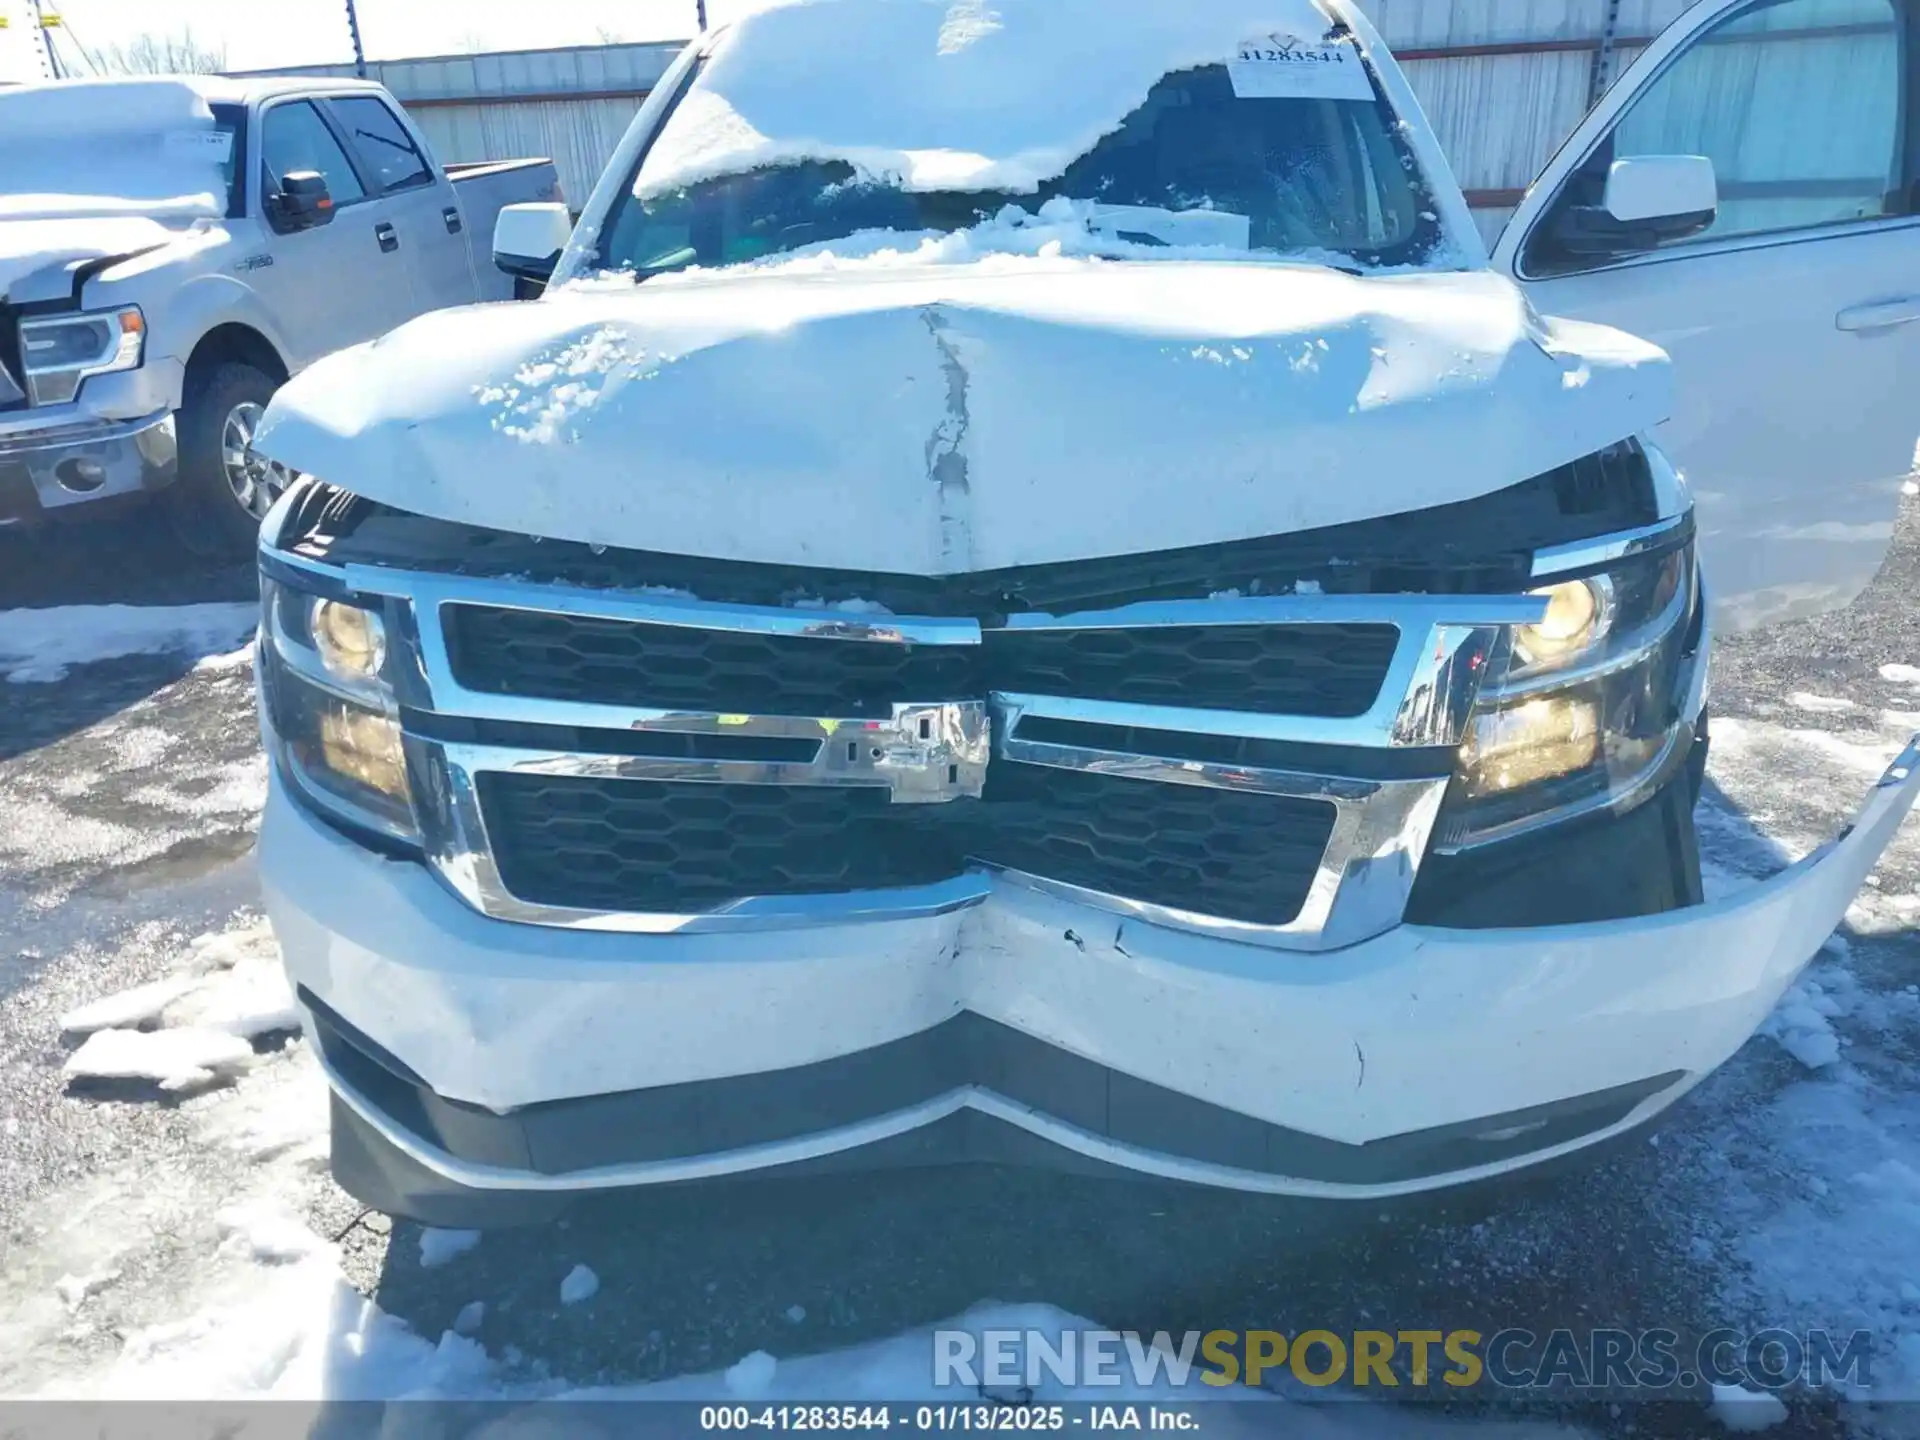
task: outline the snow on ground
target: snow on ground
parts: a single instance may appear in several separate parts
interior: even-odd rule
[[[1893,877],[1920,874],[1920,822],[1910,821],[1892,843],[1846,920],[1752,1041],[1716,1078],[1689,1149],[1706,1171],[1717,1202],[1703,1222],[1726,1269],[1726,1301],[1759,1325],[1874,1331],[1872,1394],[1879,1400],[1920,1395],[1920,1193],[1920,1090],[1912,1081],[1920,1050],[1920,993],[1906,952],[1886,944],[1920,920],[1920,898]],[[1702,813],[1703,853],[1716,863],[1722,886],[1743,883],[1804,855],[1832,833],[1914,728],[1907,714],[1828,707],[1822,718],[1846,729],[1830,731],[1715,716],[1710,778],[1771,841],[1772,856],[1728,844],[1732,832],[1746,824],[1722,804]],[[1730,1430],[1776,1418],[1771,1406],[1728,1396],[1715,1400],[1714,1413]],[[1895,685],[1920,678],[1920,669],[1888,664],[1880,676]]]
[[[64,679],[73,665],[139,654],[231,655],[235,647],[258,622],[258,606],[248,602],[214,602],[174,606],[87,605],[0,611],[0,674],[13,683],[50,683]]]
[[[972,1400],[932,1384],[933,1329],[1082,1328],[1091,1324],[1049,1306],[984,1305],[951,1322],[826,1354],[782,1359],[754,1350],[713,1371],[643,1386],[579,1388],[516,1354],[492,1355],[475,1339],[487,1302],[476,1296],[440,1336],[421,1335],[355,1291],[342,1277],[337,1247],[304,1219],[325,1162],[325,1085],[303,1040],[247,1057],[231,1087],[194,1099],[197,1142],[221,1158],[225,1190],[194,1190],[167,1174],[109,1172],[48,1203],[50,1237],[35,1255],[13,1255],[4,1276],[14,1314],[0,1313],[0,1392],[113,1399],[252,1398],[545,1400],[549,1399]],[[286,1017],[262,1003],[266,984],[254,967],[274,962],[269,932],[256,921],[189,944],[173,976],[71,1011],[59,1022],[70,1031],[148,1039],[196,1034],[209,1016]],[[1368,1403],[1288,1411],[1287,1434],[1309,1437],[1448,1437],[1465,1431],[1517,1440],[1575,1436],[1562,1426],[1498,1421],[1470,1427],[1437,1415]],[[1154,1384],[1067,1390],[1047,1379],[1035,1399],[1111,1402],[1239,1398],[1170,1387],[1163,1373]],[[555,1307],[613,1303],[589,1266],[575,1265],[552,1298]],[[421,1263],[441,1264],[482,1241],[478,1232],[428,1229],[421,1236]],[[1237,1411],[1220,1411],[1211,1433],[1272,1433]],[[61,1358],[83,1342],[114,1336],[118,1345],[91,1364]],[[171,1263],[155,1263],[152,1251],[171,1247]],[[29,1357],[9,1374],[6,1357]]]

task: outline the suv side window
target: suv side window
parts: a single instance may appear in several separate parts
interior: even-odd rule
[[[262,123],[262,162],[266,177],[266,194],[276,194],[286,173],[308,170],[322,174],[337,208],[364,198],[366,192],[341,145],[310,102],[302,101],[278,104],[267,111]]]
[[[330,102],[355,146],[385,192],[433,184],[435,178],[431,164],[425,159],[400,121],[382,100],[371,97],[335,98]]]
[[[1658,155],[1705,155],[1713,161],[1720,196],[1712,227],[1660,247],[1668,248],[1904,214],[1901,142],[1905,66],[1899,0],[1758,0],[1696,37],[1640,94],[1560,196],[1554,208],[1599,202],[1609,164],[1616,159]],[[1582,267],[1571,258],[1541,253],[1537,273]],[[1532,251],[1554,230],[1551,214],[1535,233]]]

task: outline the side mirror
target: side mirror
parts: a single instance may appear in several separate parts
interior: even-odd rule
[[[280,190],[268,198],[268,217],[275,229],[283,233],[291,233],[330,223],[334,216],[334,204],[324,177],[316,171],[291,171],[282,178]]]
[[[1700,155],[1636,156],[1611,162],[1599,206],[1567,205],[1554,222],[1554,238],[1564,251],[1578,255],[1630,254],[1653,249],[1666,242],[1696,234],[1711,226],[1717,214],[1717,183],[1711,159]]]
[[[496,268],[520,280],[543,285],[550,280],[572,231],[572,221],[565,204],[541,202],[513,204],[503,207],[497,214],[493,240],[493,257]]]

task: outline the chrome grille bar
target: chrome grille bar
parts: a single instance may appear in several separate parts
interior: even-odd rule
[[[1007,631],[1360,623],[1391,626],[1399,637],[1378,696],[1365,714],[1347,718],[1146,705],[1021,692],[978,697],[904,696],[883,720],[691,711],[481,692],[459,683],[449,649],[447,610],[469,605],[848,644],[981,646],[984,632],[977,621],[713,604],[677,594],[613,594],[576,587],[359,566],[334,567],[275,550],[274,562],[311,572],[332,588],[409,605],[414,622],[397,659],[422,681],[432,715],[619,735],[650,734],[816,742],[808,755],[778,760],[726,757],[724,743],[700,757],[635,754],[611,739],[603,751],[441,741],[410,733],[406,741],[414,771],[429,777],[428,860],[448,885],[484,914],[521,923],[629,933],[766,928],[934,915],[978,902],[991,882],[977,869],[938,885],[820,895],[748,896],[688,915],[584,910],[526,902],[502,882],[479,798],[478,778],[490,772],[683,783],[885,787],[893,804],[924,805],[982,796],[993,755],[1001,760],[1149,782],[1327,801],[1337,814],[1299,915],[1285,925],[1255,924],[1099,892],[1039,875],[1002,870],[1003,879],[1162,925],[1274,948],[1322,952],[1355,943],[1400,922],[1448,785],[1448,774],[1381,780],[1340,773],[1186,760],[1153,752],[1152,732],[1382,752],[1457,747],[1483,680],[1513,626],[1542,620],[1547,601],[1537,596],[1424,595],[1239,597],[1146,604],[1069,616],[1019,615],[1007,620]],[[1026,719],[1064,720],[1130,731],[1136,749],[1061,744],[1020,734]]]

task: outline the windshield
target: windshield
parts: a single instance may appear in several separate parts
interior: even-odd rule
[[[1437,248],[1441,234],[1437,215],[1392,111],[1368,75],[1364,100],[1250,95],[1222,63],[1168,74],[1122,124],[1060,175],[1032,193],[908,191],[885,179],[862,178],[848,162],[824,159],[767,166],[640,198],[629,187],[613,210],[599,257],[602,268],[646,276],[684,268],[734,265],[828,244],[871,231],[940,234],[1034,215],[1054,201],[1086,203],[1048,208],[1049,220],[1068,215],[1088,232],[1087,248],[1137,254],[1178,245],[1186,255],[1301,257],[1365,267],[1419,265]],[[680,117],[676,110],[659,132],[666,137]]]

